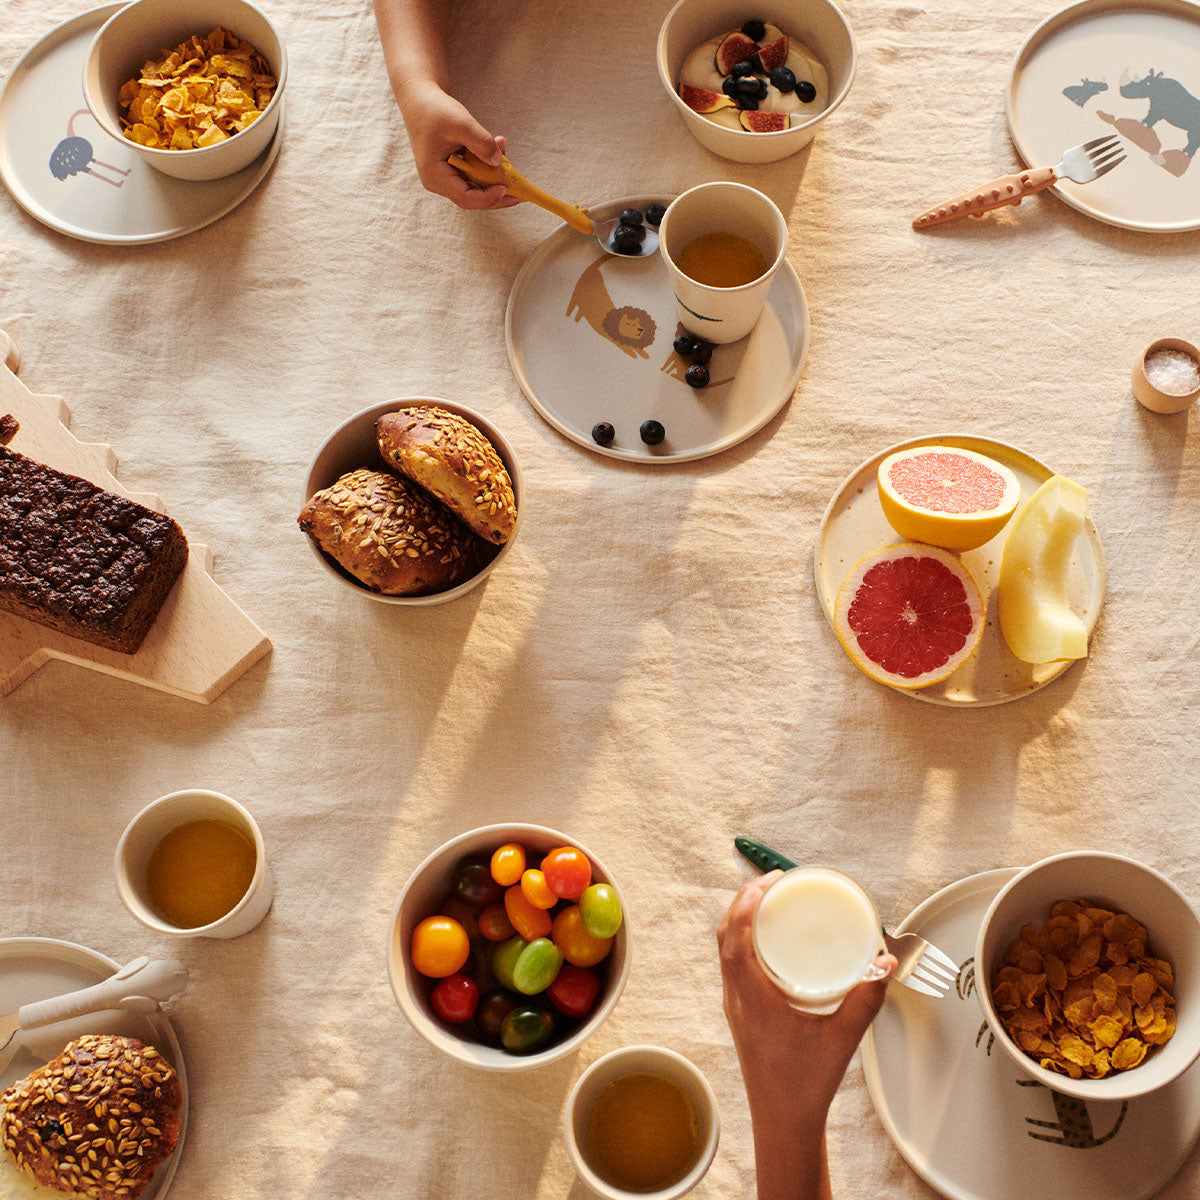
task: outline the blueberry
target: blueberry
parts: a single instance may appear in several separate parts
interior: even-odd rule
[[[697,389],[705,387],[709,383],[710,375],[706,366],[698,364],[694,364],[687,369],[685,376],[685,381],[692,387]]]
[[[628,208],[621,212],[619,218],[619,224],[624,226],[639,227],[643,225],[643,215],[641,211],[633,208]]]
[[[785,66],[777,66],[770,72],[770,82],[780,93],[788,93],[794,91],[797,85],[796,77],[793,71]]]
[[[810,103],[816,98],[816,90],[814,85],[809,81],[801,81],[796,84],[795,91],[798,99],[804,103]]]
[[[759,78],[757,96],[759,100],[767,99],[769,87],[766,78]]]
[[[743,111],[756,111],[760,108],[757,98],[750,98],[740,95],[737,98],[737,107]]]
[[[738,94],[752,98],[758,97],[760,80],[756,76],[748,75],[738,79],[737,86]]]
[[[640,252],[642,240],[644,236],[644,229],[626,225],[618,225],[612,237],[612,244],[614,249],[623,254],[636,254]]]
[[[683,357],[689,357],[693,352],[697,343],[695,339],[690,334],[684,333],[676,337],[673,344],[673,347],[676,353]]]
[[[656,420],[647,420],[641,424],[639,432],[642,441],[648,445],[658,445],[665,439],[665,430],[662,424]]]
[[[645,214],[645,218],[648,224],[655,227],[659,226],[665,214],[666,210],[665,206],[658,204],[653,204],[647,207]]]
[[[607,422],[603,422],[595,424],[591,431],[592,438],[597,444],[605,446],[609,445],[614,440],[615,434],[614,426]]]
[[[712,356],[712,348],[709,344],[696,340],[690,355],[695,364],[704,365],[710,361]]]
[[[736,79],[751,75],[754,69],[753,64],[750,60],[743,60],[733,64],[731,68],[731,75]]]
[[[725,95],[732,97],[736,97],[738,89],[737,86],[738,81],[734,76],[730,75],[723,80],[722,86],[722,90]]]
[[[756,42],[761,41],[766,35],[766,27],[764,22],[760,20],[748,20],[741,28],[740,32],[748,38]]]

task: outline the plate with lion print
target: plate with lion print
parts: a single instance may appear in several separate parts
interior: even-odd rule
[[[672,343],[682,332],[665,263],[658,254],[629,259],[601,251],[595,241],[564,225],[541,244],[519,272],[510,294],[506,313],[506,341],[513,372],[535,410],[564,436],[598,454],[628,461],[657,463],[689,461],[722,452],[756,433],[782,409],[796,389],[809,348],[809,316],[803,286],[786,260],[773,281],[762,317],[750,335],[738,342],[712,348],[707,387],[693,388],[684,379],[692,360],[676,353]],[[639,196],[593,206],[588,212],[597,221],[615,218],[623,209],[670,203],[670,197]],[[653,446],[642,440],[640,429],[646,421],[659,421],[666,436]],[[611,424],[614,436],[607,445],[592,439],[594,426]]]

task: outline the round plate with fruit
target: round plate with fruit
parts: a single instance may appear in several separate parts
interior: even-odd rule
[[[983,706],[1017,699],[1050,683],[1086,653],[1104,599],[1105,565],[1099,537],[1087,513],[1087,491],[1026,453],[1000,441],[965,434],[916,438],[888,448],[861,464],[838,488],[823,517],[814,557],[817,590],[825,615],[851,661],[871,678],[927,702],[951,706]]]
[[[808,352],[809,320],[805,293],[793,268],[785,261],[772,284],[762,316],[750,336],[730,345],[710,346],[690,338],[677,322],[675,300],[665,263],[658,254],[643,258],[606,254],[591,240],[564,226],[544,241],[520,271],[510,294],[506,317],[506,341],[514,374],[534,408],[560,433],[598,454],[633,462],[682,462],[720,453],[757,432],[781,410],[796,388]],[[599,224],[633,207],[648,216],[647,225],[670,197],[643,196],[617,200],[590,208],[589,215]]]

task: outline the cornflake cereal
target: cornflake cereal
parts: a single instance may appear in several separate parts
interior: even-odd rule
[[[154,61],[147,61],[138,78],[128,80],[117,94],[126,138],[141,145],[157,149],[186,150],[211,146],[245,129],[259,117],[274,95],[277,82],[263,56],[249,43],[218,27],[205,38],[191,37]]]
[[[1027,924],[1005,953],[1005,961],[992,983],[992,1001],[1007,1031],[1020,1048],[1044,1068],[1075,1078],[1103,1078],[1110,1072],[1138,1067],[1151,1047],[1167,1042],[1176,1029],[1173,968],[1169,962],[1149,956],[1146,950],[1147,929],[1129,915],[1098,907],[1082,899],[1055,903],[1049,920],[1041,930]]]

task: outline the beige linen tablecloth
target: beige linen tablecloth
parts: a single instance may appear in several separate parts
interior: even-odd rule
[[[159,493],[192,539],[214,547],[216,579],[272,637],[275,651],[208,708],[54,663],[0,703],[0,933],[74,939],[118,957],[180,952],[194,982],[172,1009],[191,1075],[193,1113],[174,1198],[582,1198],[561,1142],[560,1113],[571,1082],[602,1051],[645,1040],[685,1051],[714,1082],[725,1119],[720,1151],[698,1197],[752,1196],[753,1162],[744,1095],[722,1009],[713,930],[745,872],[731,849],[737,832],[852,869],[891,922],[956,877],[1085,845],[1116,848],[1156,865],[1200,898],[1199,772],[1200,446],[1195,414],[1161,419],[1136,407],[1127,384],[1132,358],[1157,335],[1200,336],[1200,234],[1158,237],[1102,227],[1048,195],[950,237],[913,234],[909,218],[939,194],[1016,167],[1001,105],[1008,61],[1049,2],[847,0],[861,55],[854,89],[809,150],[774,166],[744,167],[709,156],[686,133],[654,73],[654,37],[669,4],[475,2],[460,9],[453,38],[460,93],[531,178],[583,203],[725,177],[762,187],[783,206],[812,312],[812,355],[792,404],[747,444],[709,461],[653,471],[604,462],[565,441],[533,413],[508,369],[502,315],[516,270],[555,223],[539,209],[468,215],[420,190],[366,0],[269,0],[291,54],[286,142],[260,191],[215,226],[174,242],[126,249],[84,244],[49,231],[0,196],[0,324],[21,343],[28,386],[68,398],[80,438],[113,443],[125,485]],[[906,436],[957,429],[1013,440],[1087,486],[1108,559],[1110,589],[1090,659],[1045,690],[1004,708],[947,712],[872,684],[849,664],[825,624],[813,587],[811,556],[820,515],[838,481],[865,456]],[[578,1057],[505,1080],[449,1064],[407,1026],[390,995],[383,958],[391,905],[413,866],[455,832],[504,819],[538,820],[578,835],[611,865],[626,893],[636,957],[620,1006]],[[319,570],[295,524],[308,459],[333,426],[367,404],[409,394],[439,394],[482,409],[508,434],[527,473],[525,525],[513,552],[484,588],[449,606],[408,611],[364,603]],[[110,860],[122,827],[151,798],[185,786],[208,786],[242,799],[259,817],[279,884],[273,913],[241,941],[168,944],[140,929],[117,901]],[[839,1197],[930,1197],[878,1124],[856,1058],[830,1117],[832,1171]],[[77,6],[68,0],[6,0],[0,18],[0,71]],[[1200,1193],[1200,1152],[1163,1193],[1175,1200]]]

